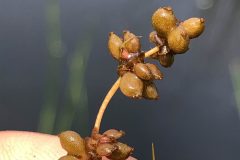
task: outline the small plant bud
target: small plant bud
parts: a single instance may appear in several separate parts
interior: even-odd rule
[[[159,98],[157,89],[154,83],[152,82],[145,82],[144,84],[143,97],[147,99],[155,100]]]
[[[167,37],[168,33],[174,28],[176,27],[177,21],[177,20],[171,7],[162,7],[164,8],[160,8],[156,11],[154,13],[152,17],[152,24],[153,28],[157,31],[158,35],[162,37]]]
[[[157,32],[156,31],[152,31],[149,35],[149,40],[151,43],[155,43],[156,45],[157,42],[155,37],[157,36]]]
[[[102,136],[99,140],[99,143],[103,144],[104,143],[112,143],[113,142],[113,138],[112,140],[111,138],[106,136]]]
[[[85,142],[84,139],[82,139],[80,135],[77,133],[73,131],[66,131],[64,132],[63,132],[58,135],[60,139],[60,142],[63,148],[67,151],[69,155],[82,156],[86,154],[85,146]]]
[[[163,74],[155,64],[146,63],[147,66],[150,70],[154,78],[154,79],[159,80],[163,79]]]
[[[69,155],[67,155],[62,157],[58,160],[81,160],[76,157]]]
[[[202,18],[191,18],[187,20],[186,20],[179,25],[183,26],[189,36],[190,39],[195,38],[199,36],[204,30],[205,26],[204,22],[206,21]]]
[[[124,64],[119,64],[117,70],[117,72],[119,76],[123,76],[124,74],[130,71],[129,67],[128,67]]]
[[[123,32],[124,36],[123,34],[124,38],[124,46],[130,54],[131,53],[139,52],[141,47],[140,41],[138,37],[132,33],[128,31],[125,31]]]
[[[87,151],[94,150],[95,150],[95,149],[97,145],[97,140],[94,139],[89,137],[86,137],[85,140],[85,146]]]
[[[159,61],[162,66],[167,68],[172,66],[172,65],[174,61],[174,55],[171,53],[167,53],[169,54],[161,55],[159,57]]]
[[[99,156],[108,156],[112,154],[112,152],[116,150],[117,148],[118,147],[112,144],[106,143],[102,144],[99,144],[97,147],[96,151]]]
[[[178,27],[174,29],[169,33],[168,38],[168,44],[170,49],[174,52],[178,54],[180,54],[185,52],[189,49],[188,45],[189,47],[189,37],[185,30],[182,26],[178,26]]]
[[[143,89],[143,83],[141,79],[140,79],[134,74],[130,72],[128,72],[124,74],[121,79],[120,84],[120,89],[124,95],[125,95],[131,98],[141,98]]]
[[[113,139],[118,139],[122,137],[125,133],[124,132],[120,130],[120,131],[113,129],[111,129],[106,131],[102,134],[108,137],[115,138]]]
[[[111,54],[116,60],[119,60],[121,49],[121,47],[123,43],[122,39],[115,34],[116,33],[110,32],[109,34],[108,47]]]
[[[114,150],[110,156],[108,156],[106,157],[112,160],[126,160],[130,155],[133,151],[134,149],[125,144],[118,142],[114,145],[118,147],[117,148],[115,151]]]
[[[152,73],[151,72],[149,68],[143,63],[138,63],[134,65],[134,73],[140,78],[144,80],[149,80],[153,79]]]
[[[156,31],[152,31],[149,35],[149,41],[160,47],[163,47],[161,46],[165,45],[166,41],[165,39],[158,36]]]

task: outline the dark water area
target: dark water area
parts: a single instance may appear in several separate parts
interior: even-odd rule
[[[161,68],[165,79],[156,82],[160,95],[159,101],[135,100],[127,98],[119,90],[110,103],[102,123],[102,131],[112,128],[121,129],[127,133],[123,140],[135,148],[134,156],[140,159],[151,159],[151,142],[155,144],[156,160],[240,160],[240,123],[239,119],[240,95],[240,57],[239,52],[240,30],[240,1],[234,0],[225,1],[207,0],[168,0],[164,1],[154,0],[123,0],[119,1],[103,0],[66,0],[48,0],[42,1],[20,0],[0,0],[0,130],[23,130],[56,133],[64,129],[72,129],[84,134],[89,133],[100,105],[106,94],[117,78],[116,69],[117,63],[110,55],[107,47],[108,33],[113,31],[120,35],[122,31],[128,29],[141,37],[143,51],[153,47],[148,41],[148,34],[152,31],[151,18],[153,11],[162,6],[171,5],[177,17],[182,20],[192,17],[202,17],[206,19],[206,28],[204,33],[198,38],[191,41],[190,50],[185,54],[176,56],[174,64],[171,68]]]

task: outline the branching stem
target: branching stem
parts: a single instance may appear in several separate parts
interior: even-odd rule
[[[111,99],[116,92],[118,90],[121,78],[120,76],[111,88],[107,94],[104,100],[103,101],[101,106],[98,112],[95,123],[92,133],[93,134],[99,133],[101,122],[105,111]],[[148,57],[153,54],[159,51],[159,47],[155,47],[150,50],[146,52],[145,53],[145,57]]]

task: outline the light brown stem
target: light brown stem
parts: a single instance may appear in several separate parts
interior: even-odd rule
[[[154,143],[152,143],[152,160],[155,160],[155,152]]]
[[[113,96],[117,90],[118,90],[121,78],[120,76],[111,88],[107,94],[104,100],[103,101],[98,113],[97,116],[94,127],[94,132],[98,133],[100,128],[101,121],[104,113],[106,109],[108,104]]]
[[[101,123],[103,116],[104,113],[111,99],[115,93],[118,89],[120,84],[121,77],[120,76],[111,88],[107,94],[104,100],[103,101],[101,106],[98,112],[94,127],[92,133],[93,134],[99,133]],[[154,47],[154,48],[146,52],[145,53],[145,57],[148,57],[153,54],[159,51],[159,47]]]
[[[159,47],[155,47],[150,50],[144,53],[146,54],[145,55],[144,54],[145,58],[150,56],[155,53],[159,51]]]

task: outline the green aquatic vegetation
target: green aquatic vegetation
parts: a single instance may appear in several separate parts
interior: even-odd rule
[[[38,131],[52,134],[54,130],[55,126],[55,122],[57,115],[57,109],[59,96],[60,77],[63,52],[62,43],[62,39],[60,25],[60,5],[58,1],[56,0],[48,0],[47,3],[45,11],[46,22],[47,26],[46,31],[47,35],[46,39],[47,43],[48,57],[48,69],[46,79],[46,85],[44,97],[44,101],[40,112],[39,119]]]
[[[81,130],[82,134],[87,135],[89,130],[88,126],[89,126],[88,122],[89,118],[88,113],[88,101],[87,92],[85,82],[85,76],[88,59],[92,48],[92,43],[94,35],[94,31],[97,26],[97,22],[93,25],[88,24],[87,29],[86,34],[82,35],[74,47],[73,52],[69,55],[65,54],[66,51],[62,36],[61,21],[61,14],[62,14],[59,0],[48,0],[46,3],[45,13],[46,23],[46,42],[48,55],[47,56],[47,60],[48,62],[46,70],[46,81],[44,91],[43,103],[41,109],[39,117],[38,131],[50,134],[55,134],[63,130],[67,130],[77,123]],[[65,59],[68,59],[69,64],[66,68],[68,69],[67,75],[63,77],[62,67],[65,67],[64,64]],[[65,81],[66,78],[66,84],[63,88],[66,92],[62,95],[61,93],[63,81]]]

